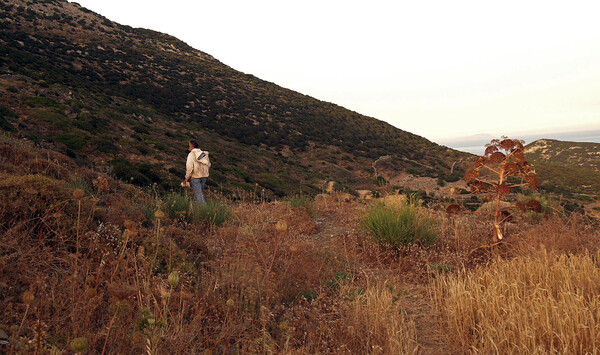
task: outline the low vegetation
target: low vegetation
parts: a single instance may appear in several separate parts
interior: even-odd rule
[[[376,241],[382,244],[397,248],[415,243],[428,244],[433,244],[437,238],[436,219],[426,212],[421,209],[414,203],[405,203],[398,205],[387,205],[384,203],[376,203],[368,208],[362,221],[362,225],[364,229],[373,235]]]
[[[486,267],[461,272],[435,280],[432,287],[434,300],[449,327],[455,331],[449,333],[453,342],[464,351],[475,349],[480,353],[548,353],[595,354],[600,352],[600,303],[597,296],[600,292],[600,269],[598,252],[593,254],[569,255],[542,251],[531,256],[520,256],[510,260],[500,260]]]
[[[526,148],[526,159],[534,164],[540,181],[540,187],[546,191],[571,197],[583,194],[592,198],[600,189],[600,155],[600,143],[571,142],[543,139],[529,144]]]
[[[516,196],[525,205],[532,200],[540,201],[540,212],[528,209],[503,226],[510,231],[501,244],[489,249],[494,212],[448,214],[429,200],[429,206],[420,205],[415,195],[398,195],[390,188],[379,201],[342,201],[326,194],[315,199],[300,195],[271,203],[245,194],[228,201],[209,187],[207,208],[192,204],[188,192],[166,193],[136,187],[77,164],[70,158],[57,152],[36,148],[24,140],[4,141],[0,146],[0,296],[3,300],[0,328],[8,337],[8,344],[0,344],[2,352],[174,353],[206,352],[219,353],[432,353],[599,353],[597,287],[600,234],[595,221],[576,213],[567,214],[560,203],[546,196],[525,194]],[[376,233],[396,228],[402,230],[395,245]],[[372,233],[364,229],[365,225],[375,226]]]

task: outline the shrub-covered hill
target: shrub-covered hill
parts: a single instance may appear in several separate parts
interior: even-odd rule
[[[526,148],[526,158],[535,166],[536,172],[540,180],[542,188],[559,193],[574,194],[597,195],[600,190],[600,143],[571,142],[547,139],[542,139],[531,143]]]
[[[324,179],[331,178],[352,186],[368,188],[373,174],[371,164],[382,155],[394,156],[392,167],[400,172],[408,169],[417,174],[448,178],[451,164],[461,158],[463,154],[435,144],[423,138],[396,128],[386,123],[278,86],[232,69],[212,57],[162,33],[117,24],[76,4],[61,0],[0,0],[0,129],[17,133],[50,148],[57,149],[76,159],[77,163],[112,172],[116,176],[143,186],[155,182],[165,187],[173,186],[181,179],[188,138],[196,136],[215,161],[211,183],[227,191],[265,189],[268,194],[282,195],[300,191],[310,193],[318,191]]]

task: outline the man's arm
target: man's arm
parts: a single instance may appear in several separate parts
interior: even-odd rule
[[[183,181],[187,182],[190,178],[193,172],[194,166],[194,156],[193,152],[190,152],[188,155],[186,163],[186,171],[185,180]]]

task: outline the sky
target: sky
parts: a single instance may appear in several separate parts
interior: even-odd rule
[[[394,126],[437,142],[480,134],[516,138],[525,135],[600,129],[600,1],[518,1],[452,0],[421,1],[254,0],[77,0],[79,4],[121,24],[152,29],[175,36],[195,48],[211,55],[228,66],[276,84],[390,123]]]

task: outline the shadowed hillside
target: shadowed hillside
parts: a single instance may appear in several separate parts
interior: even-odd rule
[[[79,164],[88,165],[139,185],[157,184],[165,188],[173,187],[181,179],[187,138],[197,137],[214,160],[213,178],[209,183],[225,192],[266,190],[268,194],[280,196],[296,192],[315,193],[327,177],[357,188],[373,188],[371,164],[381,156],[392,155],[392,169],[451,180],[458,176],[449,176],[450,166],[464,154],[437,145],[423,138],[395,128],[386,123],[278,86],[232,69],[209,55],[191,47],[171,36],[148,30],[119,25],[76,4],[60,0],[33,1],[27,0],[2,0],[0,16],[1,43],[0,54],[0,129],[20,134],[44,146],[58,150],[74,158]]]

